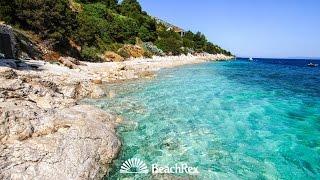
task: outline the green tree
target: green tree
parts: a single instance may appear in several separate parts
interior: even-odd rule
[[[111,36],[115,42],[124,43],[128,43],[133,44],[135,43],[135,39],[137,36],[139,27],[137,22],[135,19],[126,17],[124,16],[116,15],[113,22],[110,22],[110,26],[109,31],[111,35]]]
[[[85,4],[89,4],[92,3],[90,4],[99,3],[104,4],[107,8],[114,9],[116,9],[118,5],[118,0],[79,0],[77,1]]]
[[[197,32],[194,37],[193,39],[195,44],[194,46],[194,50],[198,52],[203,52],[205,49],[206,43],[207,45],[207,40],[205,36],[205,34],[204,36],[201,32]]]
[[[183,46],[189,48],[193,49],[195,48],[194,35],[195,37],[194,33],[190,32],[192,31],[187,31],[183,37]]]
[[[31,30],[41,35],[42,38],[47,38],[55,40],[58,43],[62,41],[66,41],[67,38],[70,34],[76,24],[74,20],[75,18],[75,13],[73,13],[69,7],[68,0],[54,0],[56,1],[48,0],[12,0],[9,4],[5,6],[0,8],[1,16],[5,16],[1,14],[4,12],[8,13],[4,18],[8,23],[15,24],[19,26],[24,29]],[[3,1],[0,2],[3,3]]]
[[[62,49],[67,49],[70,38],[82,47],[81,55],[86,59],[95,60],[99,59],[98,54],[111,49],[115,51],[124,44],[128,43],[134,44],[137,37],[145,42],[149,42],[156,45],[165,52],[177,55],[189,52],[201,52],[205,51],[213,54],[220,53],[230,55],[231,53],[207,41],[206,36],[199,32],[195,34],[189,30],[182,38],[178,33],[171,31],[167,31],[168,27],[164,24],[157,24],[155,19],[142,10],[141,6],[137,0],[122,0],[120,4],[118,0],[0,0],[0,20],[4,20],[8,23],[23,29],[32,31],[40,35],[42,39],[50,40],[55,47],[60,47],[60,52],[63,53]],[[79,8],[76,13],[70,7],[70,3],[78,2]]]
[[[0,20],[2,20],[8,23],[11,23],[13,21],[14,15],[15,4],[14,1],[10,0],[1,0],[0,3]]]
[[[102,0],[102,3],[106,5],[107,7],[112,9],[116,9],[116,8],[118,4],[118,0]]]
[[[138,36],[142,41],[147,42],[154,42],[157,38],[156,29],[155,27],[153,28],[147,25],[144,25],[140,27],[138,32]]]
[[[220,51],[219,47],[210,42],[208,42],[205,48],[205,51],[211,54],[216,54],[220,53]]]
[[[84,5],[84,10],[77,17],[78,26],[76,31],[73,36],[76,41],[81,44],[83,45],[92,47],[96,46],[104,47],[103,43],[111,43],[112,41],[110,33],[108,30],[110,28],[110,24],[108,22],[105,18],[111,16],[105,5],[100,3],[96,3],[94,4],[90,4]]]
[[[155,43],[156,45],[166,53],[171,53],[174,55],[179,55],[182,53],[182,49],[183,43],[181,36],[177,33],[173,31],[162,31],[160,32],[159,33],[159,38]]]
[[[123,0],[120,5],[120,10],[121,14],[125,15],[126,16],[137,18],[137,16],[141,15],[142,11],[142,10],[141,6],[137,0]]]

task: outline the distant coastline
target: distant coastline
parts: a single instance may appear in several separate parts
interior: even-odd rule
[[[252,58],[259,59],[277,59],[292,60],[320,60],[320,57],[254,57]],[[239,56],[235,58],[243,59],[247,59],[251,57],[241,56]]]

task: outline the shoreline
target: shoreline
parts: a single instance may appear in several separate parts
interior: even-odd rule
[[[152,76],[159,70],[165,68],[173,68],[179,66],[191,64],[195,64],[202,63],[210,61],[218,61],[229,60],[234,58],[223,55],[218,55],[196,56],[191,55],[171,56],[167,56],[161,57],[155,56],[152,58],[139,58],[131,59],[127,61],[119,62],[107,62],[97,63],[85,62],[85,66],[79,66],[78,65],[79,69],[74,69],[77,73],[77,75],[73,75],[73,77],[78,78],[85,80],[91,79],[93,81],[113,82],[130,80],[133,79],[137,79]],[[50,67],[47,69],[50,70]]]
[[[103,89],[104,83],[132,80],[142,78],[151,78],[155,76],[155,72],[163,68],[170,68],[190,64],[195,64],[213,61],[233,59],[224,55],[190,56],[177,56],[155,57],[151,59],[137,59],[121,62],[92,63],[86,62],[75,69],[71,69],[47,62],[34,60],[26,61],[0,60],[0,76],[1,84],[0,109],[1,113],[0,134],[0,164],[5,164],[0,166],[0,177],[7,178],[21,178],[32,179],[36,178],[47,179],[51,178],[94,179],[101,178],[107,174],[110,166],[120,151],[121,143],[116,134],[116,127],[119,123],[117,117],[93,106],[87,105],[79,105],[77,101],[84,98],[100,98],[108,95]]]

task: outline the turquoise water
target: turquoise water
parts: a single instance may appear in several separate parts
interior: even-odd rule
[[[146,179],[152,179],[151,173],[146,175],[120,174],[119,170],[121,165],[124,161],[133,157],[140,158],[150,167],[154,163],[165,165],[173,165],[177,163],[186,163],[190,166],[197,167],[201,173],[191,178],[199,179],[320,179],[320,68],[310,68],[295,61],[284,62],[276,60],[260,60],[255,62],[242,61],[211,63],[185,66],[173,69],[160,70],[158,77],[152,80],[144,80],[116,85],[110,85],[109,89],[116,93],[115,97],[96,100],[88,100],[88,102],[108,111],[116,113],[124,117],[125,121],[118,129],[118,133],[124,144],[119,157],[115,162],[111,173],[107,179],[121,179],[125,178]]]

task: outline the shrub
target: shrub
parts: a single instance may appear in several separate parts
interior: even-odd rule
[[[164,56],[165,54],[165,53],[151,42],[147,42],[142,44],[144,45],[143,46],[145,50],[150,52],[155,55],[160,56]]]
[[[101,61],[101,60],[98,55],[99,53],[98,49],[94,47],[90,47],[86,46],[82,48],[81,55],[84,59],[85,60],[94,62]]]
[[[112,44],[108,44],[106,50],[116,52],[124,45],[117,43],[110,43]]]
[[[182,51],[181,50],[182,45],[183,47],[183,42],[181,36],[177,33],[173,31],[163,31],[159,32],[159,39],[154,43],[167,54],[180,55]]]
[[[24,29],[31,30],[39,34],[42,38],[46,38],[51,39],[59,43],[61,41],[65,41],[72,31],[75,26],[77,25],[75,21],[76,14],[69,8],[69,0],[57,0],[53,1],[43,0],[27,0],[29,1],[21,0],[1,0],[0,5],[0,19],[4,19],[8,23],[15,24]]]
[[[74,39],[75,39],[81,44],[86,44],[90,46],[97,46],[99,42],[100,47],[101,46],[105,46],[102,44],[107,44],[112,42],[112,40],[108,31],[109,27],[109,23],[108,22],[104,17],[110,15],[106,8],[106,6],[100,3],[85,5],[84,10],[84,11],[80,13],[77,17],[77,21],[79,25],[74,34]]]
[[[146,50],[146,52],[145,50],[143,56],[147,58],[152,58],[153,57],[153,53],[151,53],[151,52]]]
[[[131,54],[130,56],[129,52],[122,48],[120,48],[117,52],[119,55],[126,59],[130,58]]]

